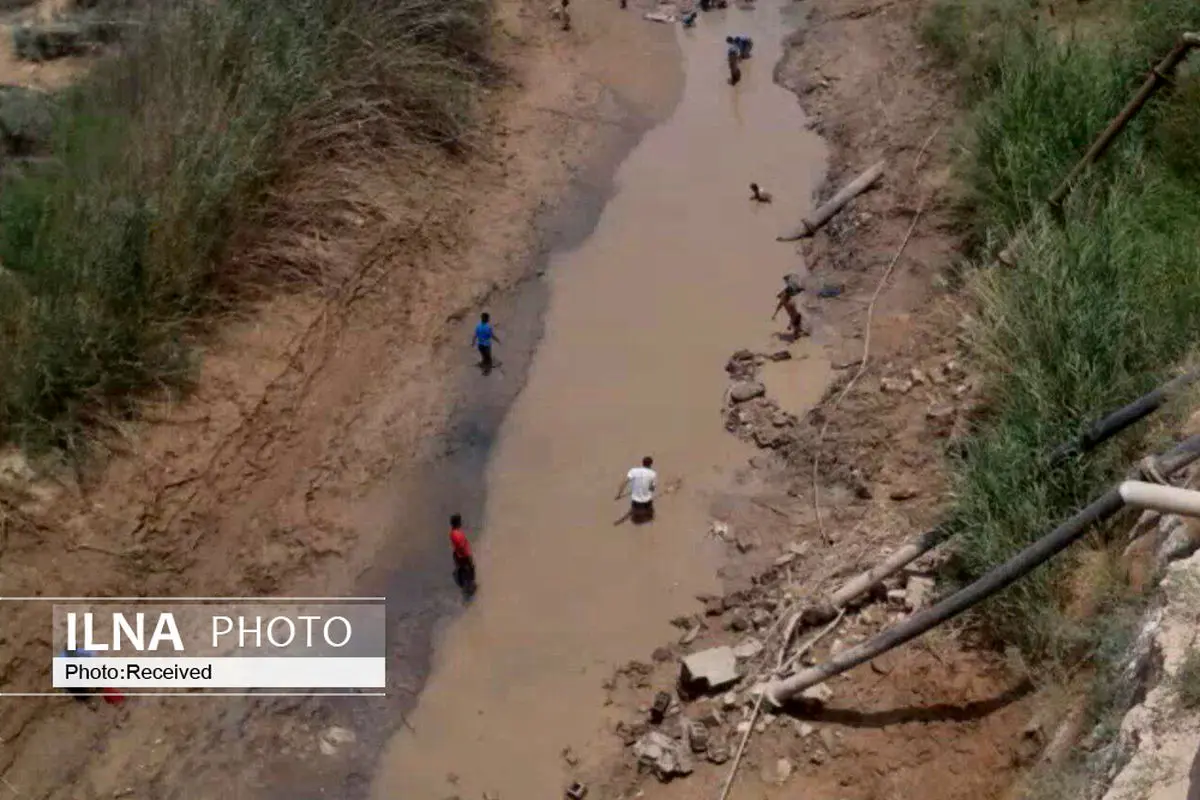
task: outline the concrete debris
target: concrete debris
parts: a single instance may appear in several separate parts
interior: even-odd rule
[[[633,752],[640,766],[647,768],[663,783],[677,776],[685,776],[691,773],[694,768],[690,757],[684,750],[680,743],[658,731],[650,731],[633,746]]]
[[[721,697],[721,707],[727,710],[731,710],[739,706],[741,702],[736,692],[729,692]]]
[[[733,652],[736,658],[741,660],[753,658],[758,655],[764,650],[764,646],[761,641],[753,637],[749,637],[733,648]]]
[[[709,692],[716,691],[736,683],[740,677],[737,667],[737,660],[731,647],[725,646],[705,650],[689,655],[682,660],[680,683],[690,692]]]
[[[928,605],[934,593],[935,583],[933,579],[914,575],[909,577],[904,592],[906,609],[910,611],[918,611]]]
[[[585,784],[578,782],[573,782],[565,791],[565,796],[570,800],[584,800],[587,794],[588,789]]]
[[[711,737],[706,752],[707,760],[711,763],[721,765],[730,759],[731,755],[727,742],[723,739],[718,737]]]
[[[821,705],[827,704],[833,698],[833,692],[827,684],[823,683],[807,688],[801,692],[800,697],[802,700],[812,702]]]
[[[685,720],[684,725],[685,739],[692,753],[699,755],[706,752],[710,740],[709,728],[701,722],[692,720]]]
[[[809,723],[793,720],[796,734],[802,738],[806,738],[810,736],[815,732],[815,728]]]
[[[729,391],[730,400],[735,403],[743,403],[765,395],[766,391],[764,384],[758,381],[748,380],[744,380],[733,384]]]
[[[625,746],[631,746],[649,731],[649,726],[647,722],[640,720],[632,723],[618,722],[615,728],[615,732],[622,740]]]
[[[727,523],[717,520],[710,521],[710,528],[709,533],[716,538],[725,541],[731,541],[730,529]]]
[[[703,628],[700,624],[696,624],[683,633],[679,640],[679,645],[688,645],[695,641]]]
[[[887,591],[887,600],[889,605],[895,608],[905,608],[907,604],[907,594],[905,590],[901,589],[891,589]]]
[[[656,694],[652,705],[649,711],[650,716],[650,720],[653,724],[657,724],[661,723],[671,706],[671,696],[666,692],[661,691]]]

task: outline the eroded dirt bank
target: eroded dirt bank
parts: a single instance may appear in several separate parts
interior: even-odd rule
[[[144,423],[106,439],[118,450],[103,469],[73,474],[52,467],[32,475],[19,458],[5,455],[0,508],[0,595],[219,595],[390,593],[395,654],[391,696],[386,703],[186,699],[144,700],[89,710],[64,698],[6,700],[0,727],[0,777],[22,797],[170,798],[355,796],[363,793],[381,736],[401,721],[424,677],[433,624],[459,607],[446,570],[445,515],[456,509],[477,520],[484,456],[503,412],[523,381],[524,364],[540,333],[542,242],[574,242],[587,232],[609,187],[612,166],[650,123],[669,112],[678,87],[677,53],[669,31],[602,7],[577,10],[575,31],[563,33],[540,2],[512,2],[497,7],[496,56],[511,74],[489,99],[483,151],[463,165],[431,163],[422,179],[430,189],[415,198],[389,164],[376,164],[365,187],[392,204],[384,217],[359,218],[373,241],[330,290],[273,299],[232,322],[209,347],[195,394],[184,403],[164,402],[148,409]],[[30,604],[5,615],[0,683],[6,691],[39,690],[48,682],[46,607]],[[507,370],[481,383],[469,346],[471,316],[487,305],[500,315]],[[357,740],[322,755],[319,734],[335,724],[357,732]],[[339,242],[310,240],[307,247],[335,251]]]

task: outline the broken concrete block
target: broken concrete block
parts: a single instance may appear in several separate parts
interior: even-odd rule
[[[935,583],[933,579],[914,575],[909,577],[905,589],[905,607],[911,611],[918,611],[928,605],[934,593]]]
[[[565,796],[570,800],[583,800],[586,796],[588,790],[585,784],[578,782],[573,782],[565,791]]]
[[[817,684],[802,691],[800,695],[801,699],[823,705],[832,699],[833,693],[827,684]]]
[[[709,728],[701,722],[693,720],[687,720],[684,726],[686,734],[686,740],[692,752],[696,754],[702,754],[706,752],[710,737],[709,732]]]
[[[734,658],[741,659],[748,659],[753,658],[758,655],[763,651],[764,647],[763,642],[751,636],[733,648]]]
[[[650,709],[650,719],[652,723],[657,724],[661,723],[667,712],[670,707],[672,698],[667,692],[660,691],[655,696],[654,701]]]
[[[735,403],[742,403],[763,396],[766,391],[765,387],[760,381],[740,381],[732,385],[729,393],[730,399]]]
[[[731,647],[725,646],[704,650],[685,657],[682,661],[680,684],[688,693],[704,693],[716,691],[736,683],[740,677],[737,667],[737,659]]]
[[[726,741],[719,737],[711,737],[706,752],[707,759],[710,763],[717,764],[722,764],[729,760],[731,756],[730,750]]]
[[[686,776],[694,770],[690,757],[685,753],[680,744],[668,736],[658,731],[650,731],[634,745],[633,752],[640,765],[651,770],[660,781],[665,782],[676,776]]]

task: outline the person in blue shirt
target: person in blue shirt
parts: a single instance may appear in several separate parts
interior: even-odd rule
[[[750,58],[753,42],[749,37],[739,36],[726,36],[726,42],[729,46],[729,54],[735,53],[742,61]]]
[[[490,315],[486,312],[481,314],[480,323],[476,326],[471,344],[477,347],[481,357],[480,365],[485,375],[489,373],[494,365],[492,357],[491,348],[493,341],[500,342],[490,322]]]

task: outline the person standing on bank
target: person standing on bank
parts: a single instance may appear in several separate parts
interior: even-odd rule
[[[489,374],[494,365],[491,348],[493,341],[500,343],[499,337],[495,335],[493,327],[490,322],[490,315],[486,312],[481,314],[480,322],[475,328],[472,340],[472,344],[477,347],[481,357],[480,367],[485,375]]]
[[[642,466],[632,468],[622,482],[614,499],[620,499],[628,484],[631,500],[631,507],[628,515],[632,522],[639,524],[652,520],[654,516],[653,498],[657,487],[657,472],[652,469],[653,461],[651,457],[647,456],[642,459]]]
[[[469,542],[462,529],[462,515],[455,513],[450,518],[451,530],[449,536],[451,544],[454,564],[454,578],[455,582],[466,597],[473,595],[476,589],[475,567]]]

